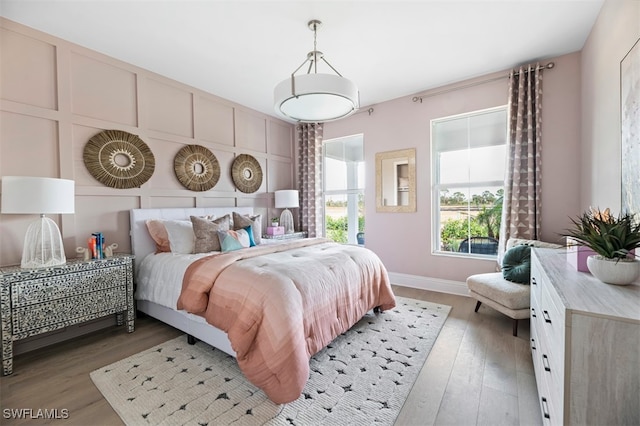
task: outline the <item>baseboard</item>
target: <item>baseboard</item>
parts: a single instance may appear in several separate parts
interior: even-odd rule
[[[395,285],[419,289],[439,292],[464,296],[469,296],[467,284],[462,282],[419,276],[393,272],[389,272],[389,276],[392,283]]]

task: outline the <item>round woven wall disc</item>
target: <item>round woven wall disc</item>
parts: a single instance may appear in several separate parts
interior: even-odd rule
[[[242,192],[247,193],[252,193],[258,190],[261,185],[263,177],[261,166],[255,158],[246,154],[239,154],[234,160],[232,166],[232,178],[236,187]]]
[[[155,158],[148,145],[137,136],[123,131],[113,130],[106,130],[93,136],[84,147],[83,158],[85,165],[92,176],[104,185],[114,188],[123,189],[139,187],[151,177],[155,168]]]
[[[211,151],[204,147],[199,145],[186,145],[177,152],[174,161],[174,168],[176,176],[183,186],[193,191],[206,191],[214,187],[218,181],[220,176],[220,168],[219,163],[215,156]]]

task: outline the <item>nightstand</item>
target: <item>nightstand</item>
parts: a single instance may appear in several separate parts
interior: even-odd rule
[[[29,337],[109,315],[116,314],[117,325],[122,325],[126,322],[128,333],[133,332],[135,313],[133,295],[132,255],[117,254],[110,258],[85,261],[78,259],[68,260],[66,264],[36,269],[23,269],[18,266],[0,267],[0,310],[1,318],[3,375],[11,374],[13,369],[13,342]]]
[[[276,241],[290,240],[303,239],[307,237],[308,233],[305,231],[301,232],[295,232],[290,234],[274,235],[264,235],[263,234],[262,239],[269,240],[268,243]]]

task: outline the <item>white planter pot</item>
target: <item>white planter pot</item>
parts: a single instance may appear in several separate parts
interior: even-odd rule
[[[640,261],[632,259],[621,260],[617,261],[613,259],[608,259],[598,255],[592,255],[587,258],[587,265],[590,272],[597,278],[605,283],[617,285],[627,285],[633,283],[640,275]]]

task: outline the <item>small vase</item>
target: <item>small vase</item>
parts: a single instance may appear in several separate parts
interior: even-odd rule
[[[599,255],[592,255],[587,258],[587,266],[592,275],[605,283],[617,285],[627,285],[633,283],[640,275],[640,261],[633,259],[626,259],[618,260],[605,258]]]

